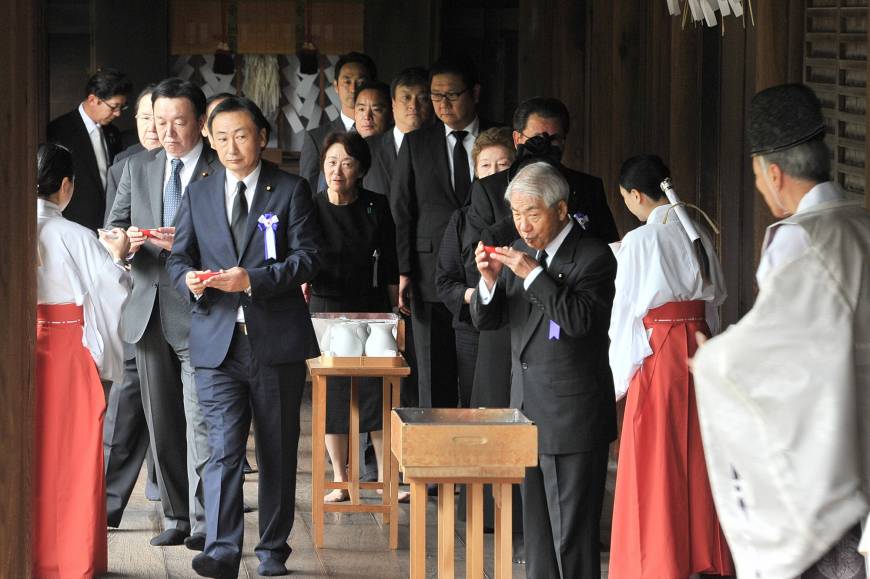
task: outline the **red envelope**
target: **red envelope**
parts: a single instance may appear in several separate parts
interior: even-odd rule
[[[146,237],[154,237],[156,233],[160,233],[159,232],[157,228],[148,229],[147,228],[138,230]]]
[[[196,277],[200,280],[198,281],[203,282],[210,278],[220,274],[220,272],[201,272],[203,273],[196,274]]]
[[[496,253],[496,247],[494,246],[490,246],[484,245],[483,247],[484,251],[488,254]]]

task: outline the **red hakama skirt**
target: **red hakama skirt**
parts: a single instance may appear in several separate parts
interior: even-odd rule
[[[82,343],[83,327],[83,308],[74,304],[38,305],[37,320],[34,482],[33,576],[37,578],[88,578],[107,571],[107,532],[102,439],[105,398],[99,375],[91,354]]]
[[[650,339],[652,352],[632,379],[628,392],[620,442],[614,506],[609,573],[610,579],[687,579],[691,574],[734,575],[734,566],[716,514],[708,479],[698,418],[692,377],[687,363],[697,349],[696,330],[710,336],[703,301],[670,302],[649,311],[644,319],[645,328],[653,330]]]

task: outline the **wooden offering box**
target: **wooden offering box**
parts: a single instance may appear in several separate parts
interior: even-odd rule
[[[391,449],[405,478],[411,485],[411,579],[426,577],[425,562],[425,521],[428,483],[438,483],[438,578],[449,578],[454,576],[454,488],[456,484],[467,484],[466,578],[483,578],[483,485],[492,484],[495,503],[494,567],[496,579],[510,578],[512,569],[511,486],[522,481],[526,468],[537,464],[537,427],[517,409],[457,409],[399,408],[392,411],[391,429]]]

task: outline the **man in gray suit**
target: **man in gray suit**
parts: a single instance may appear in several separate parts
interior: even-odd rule
[[[377,72],[373,60],[367,55],[356,52],[351,52],[341,56],[335,65],[333,83],[341,102],[341,109],[339,117],[332,121],[306,132],[300,156],[300,175],[308,181],[314,194],[325,188],[325,182],[322,178],[320,163],[322,143],[327,135],[333,132],[346,132],[354,129],[354,102],[356,89],[364,80],[376,80]]]
[[[139,377],[136,365],[134,344],[124,343],[125,368],[123,380],[112,385],[108,395],[103,438],[108,527],[119,527],[123,514],[139,475],[143,461],[147,460],[147,472],[145,494],[149,500],[160,500],[153,459],[149,450],[149,438],[142,400]],[[115,163],[109,168],[106,191],[107,210],[104,220],[109,218],[118,185],[128,158],[140,152],[160,148],[160,143],[154,126],[151,96],[155,85],[150,83],[140,92],[135,105],[135,114],[139,143],[126,149],[115,157]]]
[[[188,305],[172,287],[165,266],[174,238],[174,220],[187,184],[217,171],[221,166],[214,151],[202,142],[201,131],[205,118],[205,96],[194,83],[173,78],[160,82],[152,93],[155,125],[162,148],[130,157],[124,169],[108,221],[111,226],[127,227],[131,243],[134,288],[121,319],[122,339],[136,345],[136,355],[142,389],[142,397],[157,474],[164,514],[164,532],[153,538],[150,544],[159,546],[186,544],[190,549],[201,549],[205,541],[205,518],[202,497],[201,474],[209,455],[206,427],[198,403],[188,348],[190,313]]]

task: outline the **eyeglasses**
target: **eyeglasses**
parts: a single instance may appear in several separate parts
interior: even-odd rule
[[[100,101],[108,107],[113,112],[123,112],[129,109],[128,104],[114,104],[109,102],[105,100],[100,99]]]
[[[455,102],[459,99],[461,95],[469,91],[469,87],[462,90],[463,91],[455,92],[440,93],[432,92],[430,93],[430,97],[433,102],[441,102],[445,99],[449,102]]]

